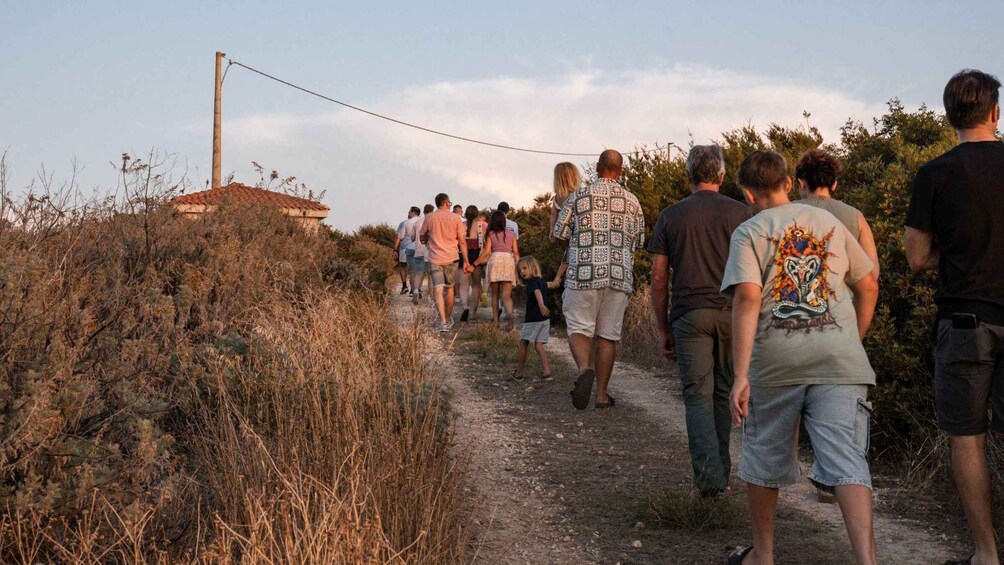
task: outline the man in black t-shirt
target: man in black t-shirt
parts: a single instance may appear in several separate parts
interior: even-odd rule
[[[944,90],[944,104],[948,120],[957,131],[960,145],[922,166],[916,175],[905,231],[905,250],[911,269],[915,272],[938,268],[939,284],[935,297],[937,308],[937,338],[934,355],[937,416],[939,427],[950,435],[951,465],[975,543],[975,555],[969,560],[948,563],[999,564],[991,513],[991,484],[985,451],[987,429],[1004,434],[1004,202],[1004,145],[995,138],[1001,108],[998,103],[1000,83],[993,75],[967,69],[953,76]]]
[[[687,430],[695,484],[702,494],[713,496],[727,487],[731,469],[729,446],[731,423],[729,396],[733,384],[731,356],[731,315],[728,300],[720,292],[725,265],[728,257],[732,232],[753,214],[749,207],[718,192],[725,173],[723,152],[717,145],[691,147],[686,164],[686,171],[693,194],[662,211],[647,249],[653,254],[652,290],[655,315],[662,338],[664,354],[669,358],[678,357],[686,411]],[[667,317],[668,278],[672,267],[672,304]]]

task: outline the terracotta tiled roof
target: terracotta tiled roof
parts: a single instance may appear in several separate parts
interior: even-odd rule
[[[228,185],[212,189],[179,196],[173,199],[171,203],[178,204],[213,206],[225,201],[241,203],[261,203],[271,205],[280,208],[305,210],[328,211],[329,207],[314,201],[260,188],[251,187],[237,182]]]

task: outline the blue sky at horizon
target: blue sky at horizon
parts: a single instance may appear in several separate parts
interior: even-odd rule
[[[1004,40],[998,30],[999,4],[983,1],[954,4],[938,2],[761,2],[757,3],[577,2],[438,3],[244,2],[239,3],[3,2],[0,78],[0,150],[6,149],[12,187],[26,186],[43,164],[57,181],[70,177],[74,160],[82,167],[77,179],[82,191],[115,186],[113,165],[123,151],[145,156],[152,148],[177,156],[176,172],[203,186],[210,173],[214,51],[223,50],[232,58],[345,101],[458,134],[542,149],[592,151],[608,146],[626,150],[645,143],[705,141],[744,123],[798,125],[805,109],[830,138],[848,117],[868,122],[895,96],[911,108],[923,103],[938,108],[944,80],[963,66],[994,72]],[[449,191],[454,202],[493,205],[503,198],[521,206],[549,189],[551,168],[560,158],[532,156],[472,146],[411,131],[350,112],[257,77],[240,68],[231,68],[224,89],[224,171],[247,183],[257,180],[250,160],[327,191],[325,202],[334,209],[328,223],[345,230],[376,221],[395,222],[411,205],[427,202],[436,192]]]

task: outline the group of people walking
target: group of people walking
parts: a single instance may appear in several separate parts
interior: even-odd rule
[[[774,151],[754,151],[741,162],[736,175],[745,203],[718,193],[726,172],[722,149],[710,145],[691,147],[685,164],[692,195],[662,210],[646,248],[652,255],[652,305],[666,358],[678,359],[695,487],[702,496],[714,497],[728,489],[733,467],[730,455],[730,427],[742,427],[742,454],[737,474],[747,485],[753,544],[727,557],[727,564],[769,564],[774,562],[774,520],[779,488],[795,483],[800,473],[796,445],[803,426],[813,447],[814,460],[808,474],[821,499],[839,503],[857,564],[877,563],[868,454],[872,408],[867,394],[877,381],[862,342],[872,320],[879,292],[879,259],[870,225],[861,212],[837,199],[840,161],[822,149],[809,150],[798,159],[793,182],[785,158]],[[958,146],[921,167],[914,182],[904,237],[905,253],[912,271],[938,270],[935,382],[938,426],[950,435],[951,465],[975,544],[973,556],[946,564],[999,565],[992,518],[990,476],[986,455],[987,430],[1004,433],[1004,212],[997,199],[1004,193],[1004,144],[997,139],[1000,81],[985,73],[968,69],[952,77],[944,91],[945,114],[960,138]],[[645,224],[639,201],[619,183],[623,165],[620,153],[608,149],[599,156],[595,181],[581,187],[577,168],[568,162],[556,165],[550,240],[565,247],[564,260],[550,283],[542,284],[539,264],[520,258],[519,276],[539,281],[528,285],[528,307],[518,372],[521,376],[527,345],[541,338],[541,321],[547,321],[546,291],[564,277],[563,309],[570,349],[579,374],[570,395],[575,409],[587,408],[595,388],[595,408],[611,408],[616,402],[608,389],[629,296],[634,290],[634,255],[644,242]],[[428,244],[441,329],[449,327],[454,272],[472,275],[488,260],[488,280],[507,274],[518,257],[517,232],[506,230],[504,213],[496,211],[489,218],[486,238],[476,240],[480,253],[470,253],[475,215],[465,224],[449,216],[449,198],[442,194],[413,239]],[[516,278],[505,278],[500,294],[504,299]],[[789,199],[796,182],[800,200]],[[510,257],[491,265],[500,252]]]
[[[432,298],[437,314],[436,331],[449,331],[454,326],[453,309],[458,298],[462,309],[460,322],[477,321],[484,283],[488,285],[493,323],[500,324],[502,310],[507,316],[507,329],[514,328],[512,290],[518,279],[517,263],[520,259],[518,244],[519,228],[515,221],[507,218],[510,208],[506,202],[502,202],[486,216],[477,206],[469,205],[466,209],[452,203],[448,195],[442,193],[435,196],[436,205],[426,204],[423,211],[413,206],[409,211],[409,218],[398,225],[394,254],[401,283],[401,294],[410,294],[413,303],[418,304],[423,298],[423,287],[428,283],[428,294]]]

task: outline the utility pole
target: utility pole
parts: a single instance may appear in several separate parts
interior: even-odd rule
[[[221,94],[222,88],[222,63],[225,53],[216,51],[215,84],[214,109],[213,145],[212,162],[212,184],[211,188],[219,187],[221,183],[221,128],[222,98]]]

